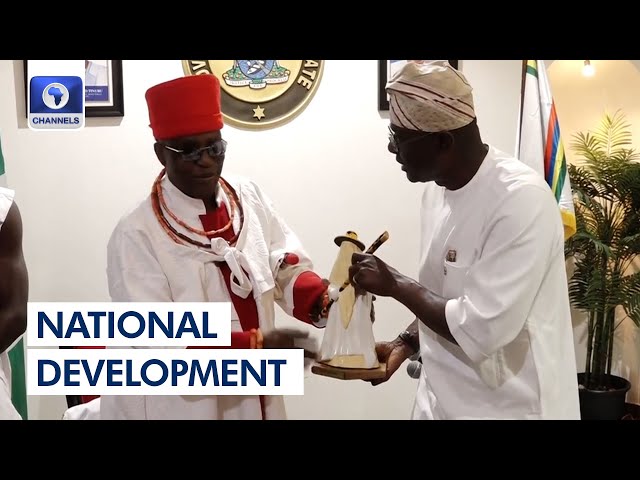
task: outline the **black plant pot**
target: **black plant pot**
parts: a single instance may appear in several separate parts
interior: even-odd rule
[[[599,391],[587,389],[582,387],[584,379],[584,373],[578,373],[580,407],[582,420],[619,420],[626,415],[626,395],[631,387],[630,381],[614,375],[610,375],[610,385],[611,389],[607,391]]]

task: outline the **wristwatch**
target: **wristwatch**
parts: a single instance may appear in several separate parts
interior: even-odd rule
[[[412,335],[407,329],[398,335],[398,338],[410,347],[414,353],[417,353],[420,349],[418,337],[417,335]]]

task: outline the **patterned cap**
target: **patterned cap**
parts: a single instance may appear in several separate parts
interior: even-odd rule
[[[408,129],[429,132],[435,132],[455,130],[471,123],[475,118],[472,88],[462,73],[453,68],[445,59],[423,62],[408,61],[389,81],[385,87],[390,97],[390,119],[393,124]]]

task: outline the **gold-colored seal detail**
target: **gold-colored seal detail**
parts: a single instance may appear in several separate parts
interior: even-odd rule
[[[182,60],[184,75],[215,74],[221,81],[221,107],[225,122],[236,127],[252,129],[267,129],[287,123],[300,114],[310,102],[316,92],[322,76],[324,61],[320,60]]]

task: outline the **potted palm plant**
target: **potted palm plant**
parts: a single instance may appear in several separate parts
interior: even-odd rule
[[[605,114],[598,128],[593,131],[574,135],[571,147],[581,158],[567,168],[572,185],[577,227],[577,233],[565,243],[565,256],[573,261],[574,272],[569,279],[569,296],[574,308],[586,314],[588,325],[585,371],[578,375],[582,419],[621,419],[625,414],[627,393],[631,386],[630,380],[611,374],[614,346],[614,330],[628,318],[640,327],[640,273],[633,271],[633,264],[640,253],[640,169],[639,156],[631,146],[631,132],[623,114],[618,111],[613,116]]]

